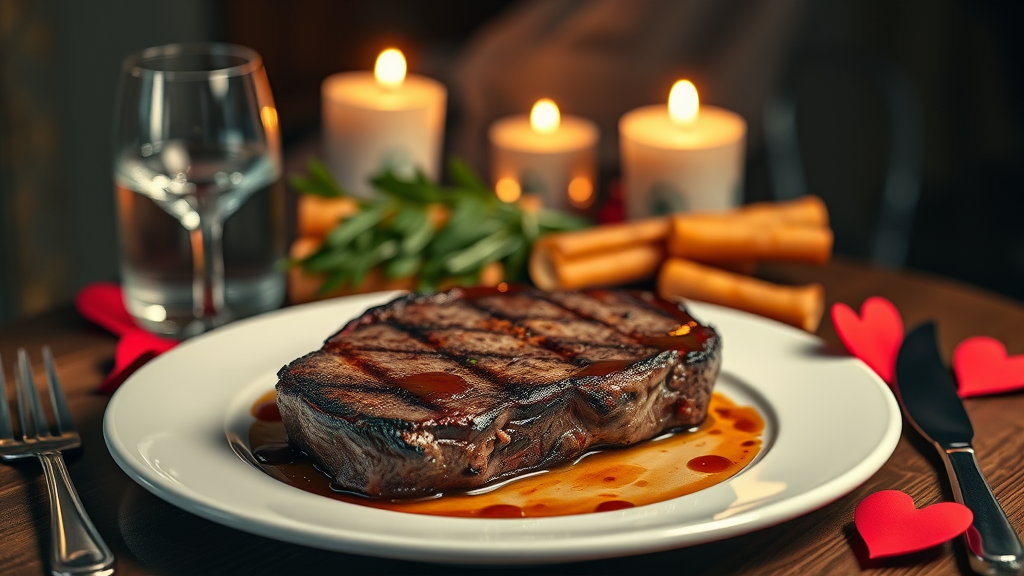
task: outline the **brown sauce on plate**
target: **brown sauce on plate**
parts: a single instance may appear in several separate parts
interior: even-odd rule
[[[265,472],[277,479],[299,489],[353,504],[409,513],[447,516],[489,518],[514,518],[552,516],[615,511],[664,501],[698,491],[726,480],[740,471],[756,457],[762,446],[763,419],[754,408],[738,406],[723,394],[713,393],[707,419],[697,429],[667,435],[625,448],[596,450],[568,465],[506,481],[467,493],[455,493],[427,499],[398,501],[372,499],[334,489],[329,477],[317,469],[306,455],[290,447],[271,391],[258,399],[251,410],[255,420],[250,429],[249,442],[253,454]]]

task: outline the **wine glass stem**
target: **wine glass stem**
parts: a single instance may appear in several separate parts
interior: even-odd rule
[[[199,226],[189,232],[192,246],[194,272],[193,285],[193,312],[195,317],[209,327],[214,325],[224,316],[225,304],[224,269],[222,246],[222,226],[219,216],[208,214],[201,217]]]

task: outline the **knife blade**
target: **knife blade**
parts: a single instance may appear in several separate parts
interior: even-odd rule
[[[918,327],[905,338],[897,356],[896,373],[897,397],[905,415],[916,430],[936,447],[945,465],[955,500],[971,509],[974,516],[973,523],[964,536],[970,566],[976,573],[988,575],[1024,575],[1024,547],[995,498],[979,468],[972,444],[974,429],[957,393],[955,384],[938,351],[935,324],[930,322]]]

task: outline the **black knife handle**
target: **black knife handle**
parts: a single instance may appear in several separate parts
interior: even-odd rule
[[[977,463],[973,448],[962,448],[940,449],[950,477],[954,498],[972,511],[974,517],[972,525],[964,536],[969,561],[972,569],[979,574],[992,575],[1019,575],[1024,573],[1024,547],[990,489]]]

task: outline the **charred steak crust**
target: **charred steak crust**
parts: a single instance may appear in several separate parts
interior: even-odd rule
[[[341,489],[379,498],[410,498],[475,487],[519,473],[572,460],[594,447],[633,444],[674,428],[695,426],[704,420],[720,363],[721,343],[717,331],[692,319],[681,306],[660,300],[648,293],[607,290],[550,293],[528,290],[455,289],[445,293],[408,295],[371,309],[328,338],[322,348],[292,362],[278,371],[278,404],[290,441],[310,456]]]

